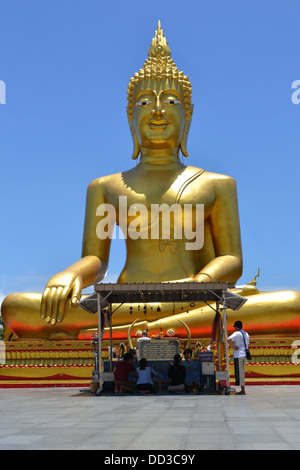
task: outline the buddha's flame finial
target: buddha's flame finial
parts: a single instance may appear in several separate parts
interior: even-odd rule
[[[171,57],[171,52],[166,39],[164,36],[163,31],[161,28],[161,23],[159,19],[157,29],[155,32],[155,36],[152,41],[150,48],[148,52],[148,57]]]

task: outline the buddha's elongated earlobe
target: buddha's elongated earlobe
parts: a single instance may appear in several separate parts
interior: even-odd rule
[[[185,124],[181,140],[180,144],[180,148],[182,153],[184,157],[188,157],[189,156],[187,150],[187,144],[188,136],[190,128],[192,118],[193,110],[193,105],[191,105],[190,113],[188,118],[185,122]]]
[[[134,148],[133,151],[132,159],[135,160],[137,159],[140,153],[140,146],[138,141],[133,123],[133,121],[132,116],[128,115],[128,120],[131,133],[133,141]]]
[[[140,147],[136,134],[134,127],[132,129],[132,136],[134,145],[134,149],[132,157],[133,160],[136,160],[138,157],[140,153]]]

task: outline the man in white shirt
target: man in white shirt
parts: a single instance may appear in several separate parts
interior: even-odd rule
[[[137,343],[138,345],[141,341],[146,340],[151,340],[151,338],[149,338],[146,330],[145,329],[142,333],[142,335],[139,339],[138,337]]]
[[[141,337],[139,339],[138,337],[137,344],[138,352],[140,358],[140,352],[141,342],[147,340],[151,340],[151,338],[149,338],[146,330],[144,330]]]
[[[247,361],[246,354],[246,349],[248,349],[249,343],[249,336],[247,332],[242,329],[243,325],[241,321],[236,321],[234,324],[235,331],[228,339],[229,346],[233,348],[235,374],[236,385],[241,385],[241,391],[237,395],[245,395],[245,366]]]

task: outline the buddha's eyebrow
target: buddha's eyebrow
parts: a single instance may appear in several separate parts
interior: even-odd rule
[[[140,90],[136,95],[135,100],[136,102],[138,98],[139,99],[142,96],[148,96],[146,95],[156,96],[156,93],[152,90],[148,89],[150,90]]]
[[[166,94],[168,95],[172,95],[178,97],[181,101],[182,99],[182,97],[179,91],[175,90],[162,90],[161,94],[166,95]]]
[[[155,97],[157,96],[156,92],[154,90],[148,89],[144,89],[146,90],[140,90],[137,94],[135,98],[135,102],[136,101],[142,96],[146,96],[149,95]],[[172,89],[166,89],[168,90],[163,90],[158,94],[163,95],[171,95],[175,96],[179,99],[182,100],[182,97],[179,91]]]

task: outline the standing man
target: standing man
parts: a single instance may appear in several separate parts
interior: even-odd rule
[[[142,333],[142,335],[139,339],[138,337],[137,344],[138,346],[140,342],[144,340],[150,340],[152,339],[148,337],[147,329],[146,331],[145,329]]]
[[[247,332],[242,329],[243,325],[241,321],[236,321],[234,324],[235,331],[228,339],[229,346],[233,348],[234,361],[235,375],[235,379],[236,385],[241,385],[241,391],[236,394],[240,395],[245,395],[245,366],[247,361],[246,354],[246,349],[248,349],[249,341],[249,336]]]
[[[148,333],[147,330],[144,330],[142,333],[142,335],[139,339],[138,337],[137,343],[138,355],[140,359],[142,358],[140,350],[141,348],[141,342],[144,341],[151,341],[151,339],[152,338],[148,337]]]

